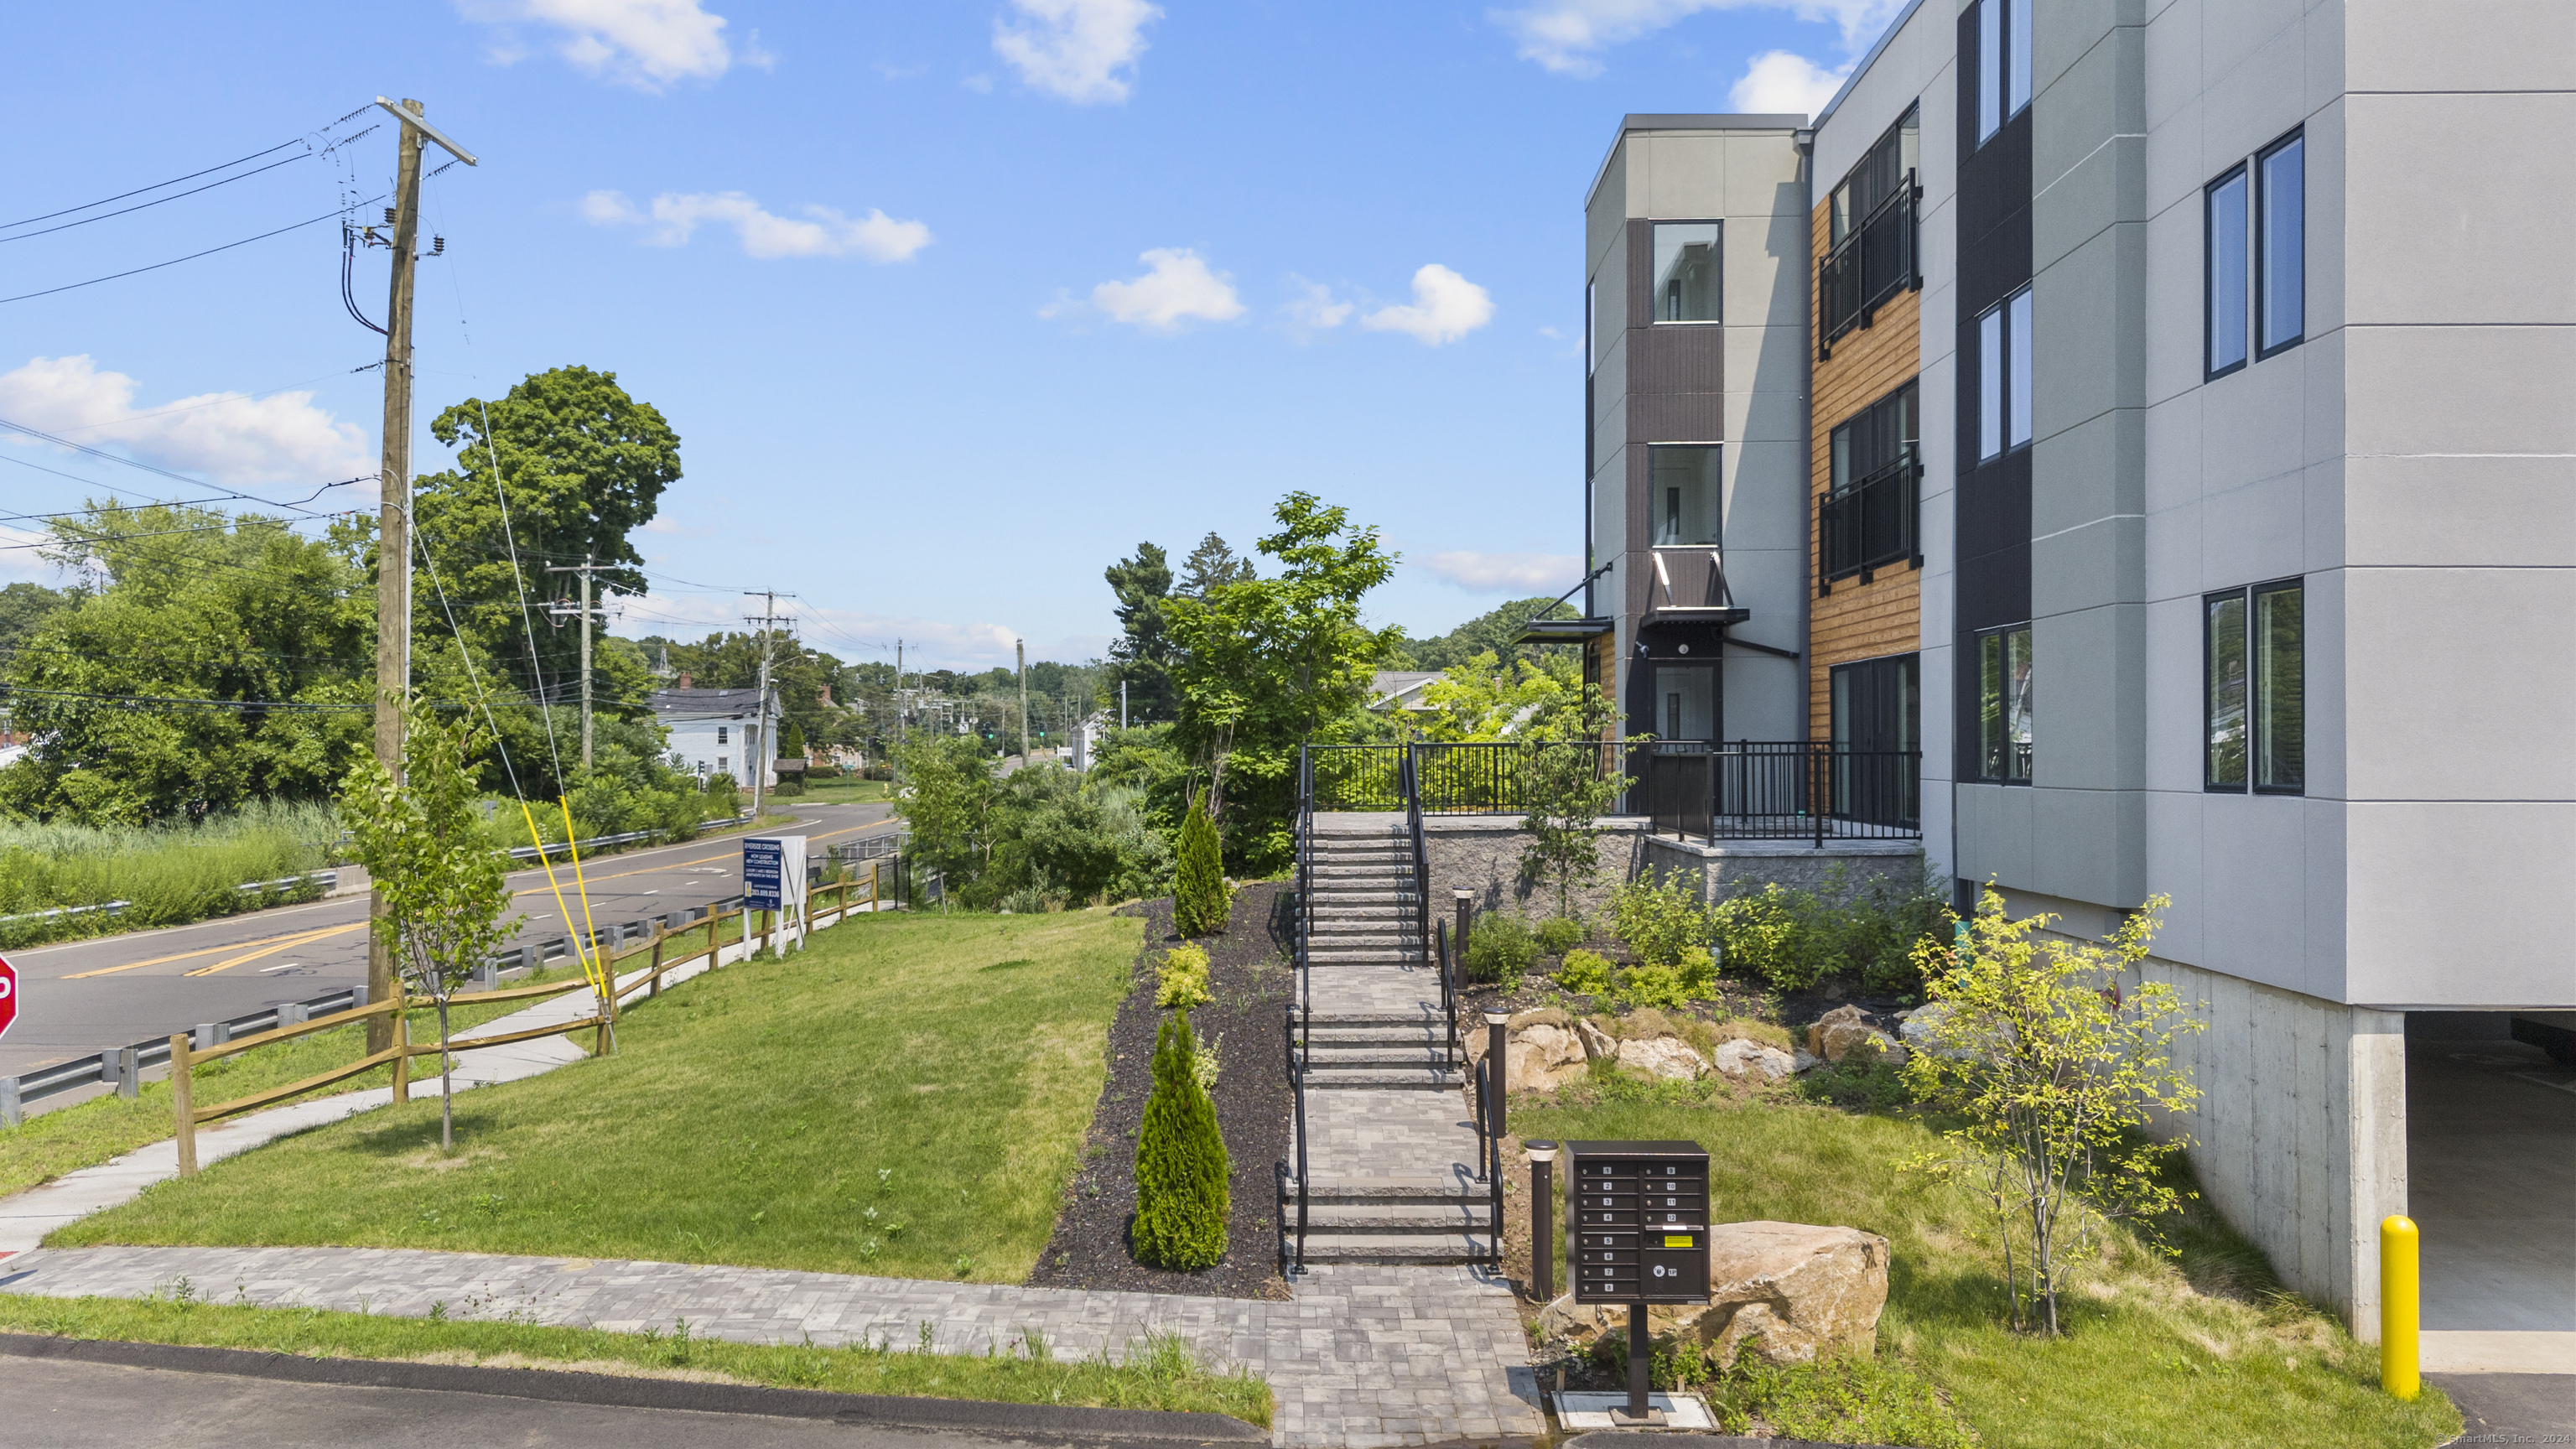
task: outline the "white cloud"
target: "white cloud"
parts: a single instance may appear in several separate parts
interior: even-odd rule
[[[1029,87],[1077,104],[1126,101],[1133,81],[1117,73],[1132,71],[1146,46],[1142,27],[1165,13],[1147,0],[1011,0],[1012,7],[1029,22],[1017,26],[997,16],[993,47]]]
[[[1576,556],[1526,552],[1495,552],[1452,551],[1431,555],[1422,566],[1439,578],[1472,592],[1513,592],[1522,596],[1561,591],[1580,573],[1580,560]]]
[[[1361,317],[1361,326],[1371,329],[1403,332],[1433,346],[1456,340],[1489,322],[1495,311],[1489,292],[1447,267],[1436,263],[1420,267],[1413,276],[1414,302],[1409,305],[1389,305]]]
[[[1192,248],[1156,248],[1140,254],[1150,271],[1132,280],[1102,282],[1091,290],[1088,307],[1113,320],[1160,332],[1175,332],[1185,320],[1230,321],[1246,311],[1227,274],[1213,272]],[[1085,304],[1063,297],[1041,309],[1041,317],[1074,316],[1085,309]]]
[[[753,32],[738,54],[722,35],[728,21],[705,11],[698,0],[460,0],[460,9],[471,19],[505,27],[486,53],[497,64],[511,64],[527,53],[510,27],[529,23],[561,32],[556,51],[579,69],[654,92],[681,79],[715,79],[737,59],[762,68],[773,62]]]
[[[1729,104],[1734,111],[1761,114],[1793,113],[1813,116],[1832,99],[1852,70],[1851,62],[1831,71],[1787,50],[1773,50],[1755,56],[1729,91]]]
[[[1751,8],[1788,9],[1800,20],[1837,23],[1846,50],[1863,49],[1904,7],[1906,0],[1543,0],[1523,8],[1489,11],[1487,16],[1518,41],[1518,54],[1554,72],[1585,77],[1601,73],[1601,52],[1654,33],[1704,11]]]
[[[89,356],[39,358],[0,376],[0,417],[166,468],[201,473],[217,482],[236,485],[282,482],[318,484],[377,472],[379,461],[365,432],[313,404],[311,391],[289,391],[258,398],[231,392],[193,395],[149,409],[134,406],[135,380],[121,373],[99,371]],[[10,435],[12,444],[57,450]]]
[[[851,662],[894,662],[894,640],[903,639],[907,671],[952,668],[979,670],[1014,661],[1014,642],[1027,636],[1030,658],[1073,662],[1104,653],[1106,641],[1095,636],[1071,636],[1051,641],[998,623],[934,619],[823,607],[800,601],[792,607],[798,637],[807,645]],[[677,640],[695,639],[709,633],[742,629],[741,611],[732,601],[701,596],[651,594],[639,600],[610,600],[610,632],[628,639],[657,634]]]
[[[960,82],[961,86],[979,94],[989,94],[993,88],[993,82],[988,74],[977,73],[963,78]]]
[[[1358,311],[1356,302],[1336,298],[1329,285],[1311,281],[1292,274],[1289,280],[1300,294],[1281,306],[1281,311],[1288,319],[1289,330],[1300,335],[1336,328],[1351,318]]]
[[[651,224],[654,230],[644,239],[655,246],[684,246],[701,223],[714,222],[734,227],[746,255],[759,259],[856,254],[876,263],[906,261],[934,239],[924,222],[893,219],[877,208],[855,220],[830,207],[804,206],[804,220],[771,214],[744,193],[685,194],[665,193],[654,198],[648,216],[620,192],[595,189],[579,203],[582,217],[596,225]]]
[[[0,584],[23,581],[31,582],[50,579],[64,571],[43,557],[40,550],[51,542],[49,535],[0,524]]]

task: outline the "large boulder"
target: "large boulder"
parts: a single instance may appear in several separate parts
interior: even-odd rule
[[[1830,1060],[1839,1060],[1825,1047],[1826,1034],[1835,1027],[1861,1024],[1861,1013],[1856,1006],[1844,1005],[1829,1012],[1808,1027],[1806,1045],[1807,1052]]]
[[[1909,1055],[1908,1049],[1886,1033],[1855,1019],[1820,1024],[1810,1032],[1820,1045],[1818,1052],[1826,1061],[1839,1065],[1856,1055],[1861,1062],[1875,1058],[1894,1068],[1903,1066]]]
[[[1571,1018],[1562,1012],[1543,1010],[1515,1015],[1507,1026],[1505,1065],[1508,1091],[1549,1091],[1564,1083],[1582,1078],[1588,1069],[1589,1056]],[[1471,1072],[1489,1051],[1488,1032],[1481,1029],[1465,1032]]]
[[[1589,1021],[1578,1019],[1576,1023],[1577,1034],[1590,1059],[1616,1061],[1618,1053],[1618,1041]]]
[[[1673,1330],[1714,1348],[1720,1367],[1730,1367],[1747,1352],[1774,1364],[1804,1363],[1845,1348],[1865,1355],[1875,1350],[1875,1327],[1888,1293],[1889,1244],[1883,1237],[1852,1228],[1759,1221],[1714,1226],[1711,1231],[1711,1304],[1675,1321]]]
[[[1695,1049],[1676,1035],[1624,1039],[1617,1044],[1617,1060],[1623,1066],[1641,1071],[1655,1077],[1676,1080],[1694,1080],[1708,1071],[1708,1063]]]
[[[1792,1054],[1747,1038],[1734,1038],[1721,1043],[1712,1054],[1709,1063],[1712,1069],[1731,1079],[1757,1078],[1771,1082],[1783,1081],[1797,1069]]]

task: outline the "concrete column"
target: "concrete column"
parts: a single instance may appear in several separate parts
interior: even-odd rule
[[[2339,1295],[2348,1327],[2362,1343],[2379,1341],[2380,1222],[2389,1215],[2408,1213],[2407,1109],[2403,1013],[2355,1007],[2349,1010],[2350,1031],[2345,1092],[2349,1107],[2349,1225],[2341,1258],[2349,1258],[2350,1288]]]

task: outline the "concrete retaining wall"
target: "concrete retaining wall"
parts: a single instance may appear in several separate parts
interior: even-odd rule
[[[1644,840],[1641,863],[1659,879],[1696,879],[1702,900],[1720,900],[1777,882],[1786,888],[1823,893],[1838,883],[1844,895],[1879,880],[1898,890],[1910,890],[1921,883],[1925,859],[1918,841],[1828,841],[1822,849],[1791,841],[1720,842],[1712,845],[1664,836]]]
[[[2170,984],[2206,1028],[2176,1041],[2174,1056],[2204,1093],[2197,1113],[2161,1127],[2193,1138],[2190,1157],[2208,1201],[2266,1253],[2279,1276],[2293,1290],[2336,1311],[2365,1343],[2378,1339],[2378,1226],[2383,1217],[2407,1211],[2404,1013],[2350,1006],[2151,956],[2143,975]]]

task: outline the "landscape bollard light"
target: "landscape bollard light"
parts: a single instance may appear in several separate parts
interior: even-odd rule
[[[1457,950],[1455,961],[1462,975],[1468,952],[1473,897],[1473,892],[1465,889],[1458,889],[1453,892],[1455,907],[1455,933],[1457,940]]]
[[[1506,1130],[1504,1101],[1507,1093],[1507,1054],[1509,1013],[1498,1010],[1488,1010],[1483,1014],[1488,1030],[1487,1058],[1493,1064],[1490,1081],[1492,1099],[1489,1112],[1490,1132],[1499,1162],[1500,1144]]]
[[[1532,1275],[1534,1301],[1543,1305],[1555,1299],[1553,1263],[1555,1249],[1553,1219],[1552,1165],[1557,1154],[1557,1144],[1551,1141],[1533,1141],[1524,1145],[1531,1161]]]
[[[2416,1225],[2405,1215],[2390,1215],[2381,1224],[2381,1349],[2383,1389],[2398,1399],[2412,1401],[2420,1394],[2419,1331],[2419,1233]]]

